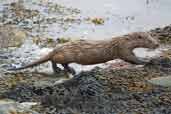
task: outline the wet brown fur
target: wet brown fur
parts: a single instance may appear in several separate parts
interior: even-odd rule
[[[158,47],[158,43],[147,33],[143,32],[133,32],[135,33],[124,35],[119,37],[115,37],[109,40],[96,41],[84,40],[80,40],[66,43],[61,45],[56,45],[58,46],[45,56],[34,62],[22,67],[11,69],[13,70],[17,70],[24,69],[30,67],[32,67],[38,65],[47,61],[51,61],[52,63],[53,70],[58,73],[58,68],[55,63],[62,64],[67,71],[71,71],[71,70],[68,66],[69,63],[76,63],[84,65],[88,65],[102,63],[115,59],[119,58],[131,63],[136,64],[144,64],[144,62],[140,61],[132,52],[134,48],[142,47],[147,48],[154,49]]]

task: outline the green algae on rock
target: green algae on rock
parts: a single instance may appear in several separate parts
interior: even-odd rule
[[[87,18],[86,20],[91,22],[96,25],[103,25],[105,22],[103,18],[96,17],[94,18]]]

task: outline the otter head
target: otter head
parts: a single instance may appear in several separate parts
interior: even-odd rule
[[[135,32],[130,35],[130,36],[132,43],[131,44],[132,48],[142,48],[140,47],[144,48],[155,49],[158,47],[159,47],[159,42],[158,44],[157,40],[154,39],[150,34],[151,33],[143,32]]]

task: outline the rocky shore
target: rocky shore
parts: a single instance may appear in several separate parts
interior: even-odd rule
[[[126,68],[119,69],[111,66],[108,68],[103,69],[99,68],[96,68],[91,71],[81,73],[75,76],[71,79],[65,81],[61,83],[56,83],[59,79],[58,75],[54,76],[50,76],[37,73],[30,72],[6,73],[1,77],[0,84],[0,99],[10,99],[20,103],[27,102],[35,102],[40,104],[32,107],[32,109],[42,114],[107,114],[159,114],[171,114],[171,87],[164,87],[156,85],[149,83],[149,80],[158,77],[167,77],[171,75],[171,60],[168,53],[168,57],[161,57],[153,60],[148,64],[144,66],[130,66]],[[169,44],[171,29],[171,25],[163,28],[158,28],[152,31],[153,34],[157,36],[163,45]],[[167,42],[163,42],[165,38]],[[1,105],[0,108],[1,111]]]
[[[97,67],[90,71],[82,72],[76,75],[72,78],[68,78],[68,75],[64,73],[56,74],[47,74],[30,70],[15,72],[9,72],[4,68],[7,68],[9,64],[16,62],[22,63],[20,61],[14,60],[20,58],[20,53],[16,58],[12,59],[13,57],[12,52],[19,47],[23,46],[23,43],[35,43],[30,46],[49,47],[53,47],[58,43],[63,43],[69,40],[63,39],[57,40],[47,36],[42,40],[40,37],[44,36],[44,31],[43,27],[49,27],[53,23],[58,23],[60,28],[66,29],[73,24],[79,24],[87,19],[80,19],[73,17],[81,12],[77,9],[68,8],[55,4],[56,5],[50,3],[46,6],[40,5],[41,8],[45,8],[50,15],[54,13],[58,16],[53,18],[44,17],[43,13],[38,10],[31,10],[23,6],[23,4],[14,3],[6,4],[3,15],[3,19],[0,18],[0,47],[2,48],[0,51],[0,114],[171,114],[171,88],[168,83],[167,87],[159,84],[151,83],[151,79],[158,78],[164,78],[169,79],[171,75],[171,51],[170,47],[171,43],[171,24],[162,28],[157,28],[149,31],[150,34],[160,42],[161,46],[167,48],[162,56],[151,60],[146,66],[138,66],[127,64],[124,67],[121,63],[120,65],[112,64],[105,68],[101,68]],[[89,21],[99,25],[106,23],[102,18],[89,19]],[[9,47],[15,47],[11,50],[8,50]],[[40,24],[44,26],[40,27]],[[33,51],[31,48],[29,51]],[[23,51],[21,47],[21,51]]]

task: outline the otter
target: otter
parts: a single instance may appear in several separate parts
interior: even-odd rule
[[[57,67],[57,64],[62,64],[65,70],[71,73],[74,73],[74,70],[67,65],[70,63],[76,63],[84,65],[89,65],[107,62],[108,61],[119,58],[127,62],[134,64],[145,64],[146,62],[140,60],[134,55],[133,50],[135,48],[144,47],[142,48],[156,49],[159,45],[157,41],[153,38],[152,38],[150,34],[146,32],[136,32],[125,35],[116,37],[114,37],[109,40],[101,40],[97,41],[83,40],[73,41],[58,45],[50,52],[46,55],[38,60],[31,63],[25,66],[24,66],[17,68],[12,68],[8,70],[19,70],[35,66],[48,61],[51,61],[53,70],[57,74],[61,69]]]

